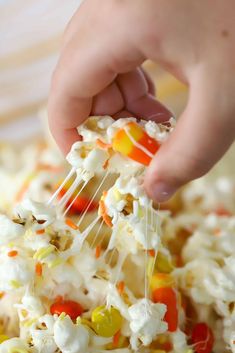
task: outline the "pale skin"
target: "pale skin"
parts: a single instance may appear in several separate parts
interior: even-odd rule
[[[155,201],[162,202],[170,198],[178,188],[186,183],[207,173],[224,154],[234,140],[235,132],[235,0],[85,0],[68,25],[65,34],[61,54],[53,76],[49,101],[49,123],[52,134],[64,154],[68,152],[72,144],[79,138],[76,127],[91,115],[134,116],[165,122],[172,114],[153,97],[153,87],[151,81],[139,67],[147,58],[160,64],[180,80],[189,86],[189,97],[186,108],[179,118],[175,130],[153,159],[147,171],[144,183],[147,192]]]

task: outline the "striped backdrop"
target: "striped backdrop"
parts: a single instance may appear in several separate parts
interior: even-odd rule
[[[39,134],[41,127],[40,123],[36,116],[38,109],[45,104],[48,94],[51,73],[56,63],[62,34],[65,27],[70,18],[79,5],[80,0],[41,0],[37,1],[33,0],[0,0],[0,122],[1,126],[0,133],[0,141],[7,140],[13,141],[25,139]]]

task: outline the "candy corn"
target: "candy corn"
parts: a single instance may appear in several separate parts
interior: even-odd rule
[[[112,147],[114,151],[119,152],[125,156],[129,157],[129,158],[147,166],[148,166],[155,153],[156,153],[160,146],[158,142],[147,134],[142,127],[134,122],[129,122],[114,135],[112,142]]]
[[[166,305],[167,309],[164,319],[168,324],[168,331],[173,332],[177,331],[178,323],[178,318],[177,301],[177,297],[175,289],[171,287],[164,287],[162,288],[158,288],[153,291],[153,301],[156,303],[162,303]]]
[[[91,212],[98,208],[98,204],[94,201],[91,202],[90,199],[85,196],[81,196],[80,194],[77,198],[76,195],[76,193],[74,193],[68,201],[66,205],[67,208],[72,202],[73,202],[73,203],[71,207],[69,211],[72,214],[80,214],[86,210],[87,207],[87,212]],[[58,196],[60,200],[63,196],[66,193],[70,186],[68,185],[66,185],[60,191]],[[73,200],[75,199],[74,203]]]
[[[169,274],[161,273],[157,273],[159,274],[154,275],[151,280],[150,285],[153,291],[152,296],[153,302],[158,303],[162,303],[166,305],[167,309],[164,319],[168,324],[168,331],[173,332],[177,331],[178,323],[178,312],[177,293],[174,287],[174,281],[173,277]]]

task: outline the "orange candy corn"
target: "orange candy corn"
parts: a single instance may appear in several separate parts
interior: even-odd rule
[[[160,146],[158,142],[147,134],[141,126],[134,122],[129,122],[124,127],[117,131],[117,132],[113,138],[112,143],[113,150],[118,152],[144,165],[148,166],[152,158],[159,148]]]
[[[168,331],[173,332],[177,330],[178,324],[178,320],[177,293],[174,287],[174,281],[173,277],[169,274],[163,273],[157,273],[151,278],[150,285],[153,290],[152,294],[153,302],[158,303],[162,303],[166,305],[167,309],[164,319],[168,324]]]
[[[177,295],[175,289],[171,287],[161,287],[163,288],[158,288],[154,290],[152,294],[153,302],[158,303],[162,303],[166,305],[167,309],[164,319],[168,324],[168,331],[170,332],[174,332],[177,330],[178,324],[178,318],[177,299]]]
[[[91,212],[98,208],[98,204],[94,201],[90,202],[90,199],[85,196],[83,196],[79,195],[73,203],[69,211],[69,213],[74,214],[80,214],[86,210],[88,207],[87,212]],[[70,188],[66,186],[64,186],[60,191],[58,196],[60,200],[66,192]],[[75,194],[71,196],[66,205],[67,208],[72,202],[76,195],[77,194]]]

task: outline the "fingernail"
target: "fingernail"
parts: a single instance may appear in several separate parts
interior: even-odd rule
[[[154,200],[158,202],[164,202],[168,200],[176,191],[176,188],[166,184],[162,182],[158,182],[160,183],[155,184],[152,190],[152,195]]]

